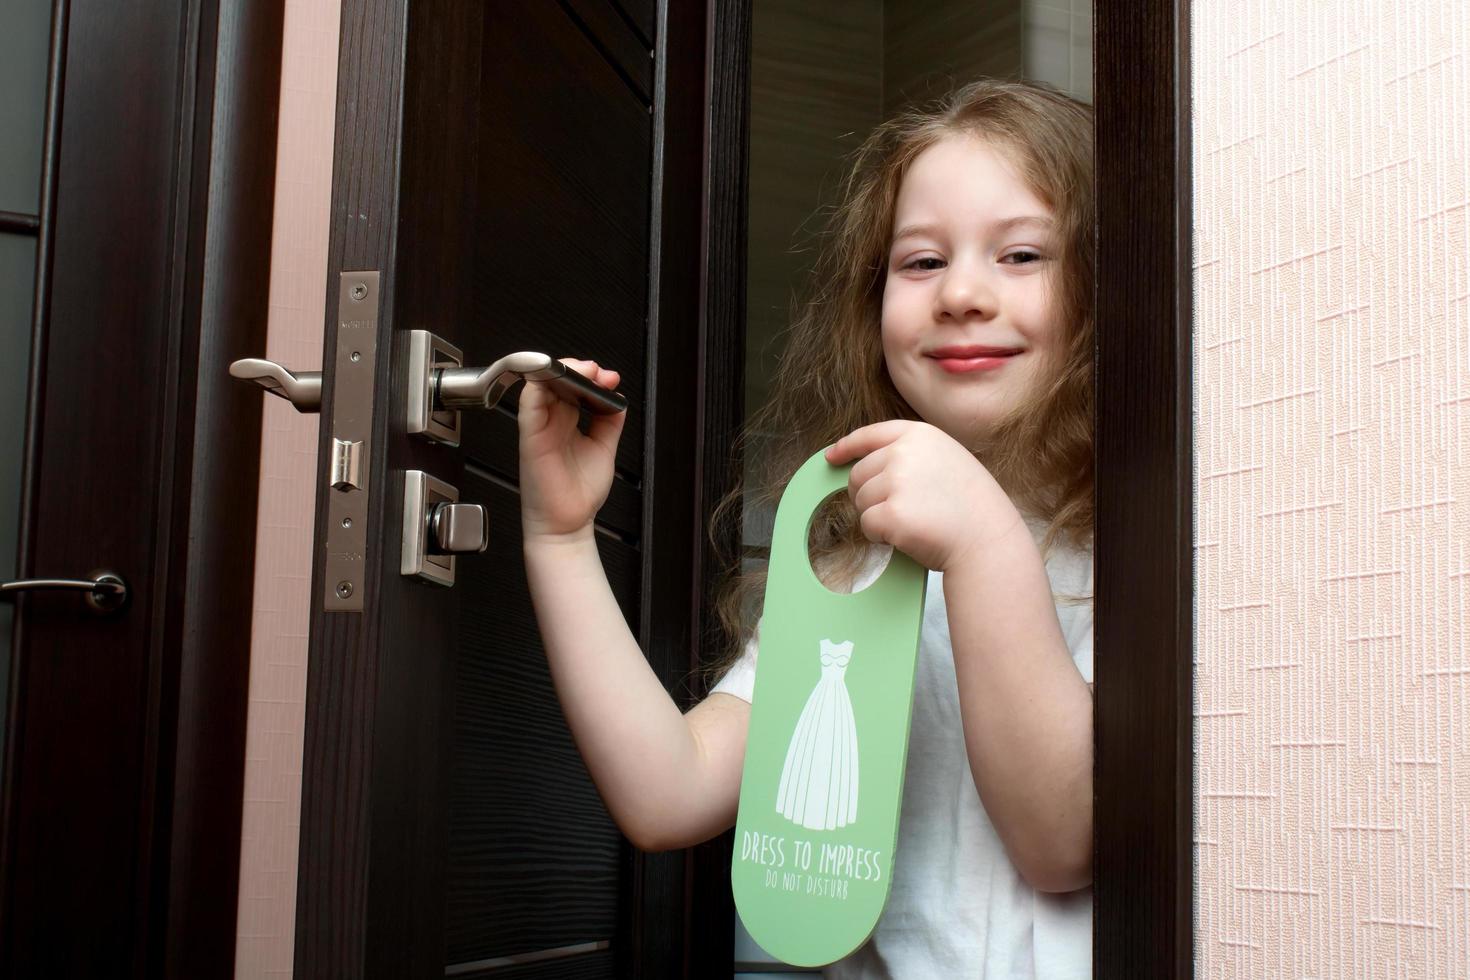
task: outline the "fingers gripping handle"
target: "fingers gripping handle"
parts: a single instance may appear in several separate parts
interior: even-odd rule
[[[529,351],[508,354],[487,367],[466,367],[461,349],[426,330],[409,330],[409,351],[406,432],[452,447],[460,444],[461,410],[493,408],[513,385],[521,379],[544,381],[563,399],[604,415],[626,410],[626,398],[620,393],[608,391],[547,354]]]
[[[486,368],[452,368],[435,371],[435,407],[445,409],[492,408],[515,382],[522,379],[547,382],[550,388],[566,401],[581,405],[598,414],[614,414],[627,410],[626,397],[619,392],[610,391],[558,360],[542,353],[525,351],[514,353],[501,358]]]
[[[551,380],[551,386],[561,397],[580,402],[596,414],[614,414],[625,411],[627,407],[626,397],[620,392],[608,390],[580,373],[555,360],[553,364],[560,372]]]

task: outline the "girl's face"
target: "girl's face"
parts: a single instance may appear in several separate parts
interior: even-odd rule
[[[912,163],[898,193],[881,313],[883,349],[888,372],[898,391],[924,420],[938,427],[973,451],[983,447],[992,425],[1060,364],[1064,339],[1052,296],[1057,254],[1051,231],[1052,211],[1028,189],[1003,156],[984,141],[968,135],[952,135],[927,148]]]

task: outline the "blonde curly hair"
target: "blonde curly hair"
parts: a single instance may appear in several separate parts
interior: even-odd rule
[[[888,378],[881,345],[881,305],[896,201],[905,173],[918,155],[941,139],[960,133],[983,139],[1000,152],[1054,215],[1058,247],[1055,295],[1064,329],[1063,353],[1049,380],[994,426],[986,447],[976,455],[1022,511],[1046,521],[1042,557],[1064,536],[1077,548],[1091,549],[1094,518],[1093,412],[1095,229],[1092,107],[1040,81],[981,78],[932,103],[910,108],[878,127],[854,153],[820,246],[798,317],[786,331],[788,355],[777,365],[770,401],[748,419],[737,442],[744,451],[759,432],[766,450],[755,462],[749,487],[737,484],[715,508],[710,531],[726,571],[716,590],[716,609],[727,643],[702,669],[710,682],[738,658],[754,629],[766,576],[766,567],[744,569],[740,547],[731,555],[719,543],[739,539],[742,504],[773,509],[795,470],[814,453],[860,426],[890,419],[920,419]],[[809,541],[822,581],[853,583],[873,546],[863,535],[850,499],[841,494],[814,519]],[[1085,601],[1091,597],[1067,596],[1063,601]]]

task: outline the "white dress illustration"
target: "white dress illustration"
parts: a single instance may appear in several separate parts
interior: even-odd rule
[[[835,643],[826,638],[820,642],[821,674],[799,717],[785,759],[777,796],[777,812],[804,828],[819,830],[839,829],[856,820],[858,797],[858,742],[851,701],[844,681],[853,646],[851,641]]]

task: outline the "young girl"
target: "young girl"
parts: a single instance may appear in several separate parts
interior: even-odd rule
[[[1092,369],[1093,207],[1092,108],[1040,83],[983,79],[879,127],[858,151],[768,405],[748,428],[777,435],[748,506],[772,503],[801,462],[821,449],[833,465],[851,464],[848,495],[813,526],[815,568],[830,588],[858,590],[876,578],[893,547],[931,569],[917,666],[907,767],[890,897],[870,942],[823,972],[841,978],[1076,978],[1091,977],[1092,731]],[[687,847],[723,832],[735,821],[759,636],[756,607],[764,575],[736,570],[720,604],[734,641],[710,695],[683,715],[647,664],[614,601],[593,542],[592,519],[608,494],[623,415],[595,417],[586,437],[576,429],[577,412],[535,383],[520,395],[519,423],[524,545],[528,579],[554,682],[576,742],[613,819],[636,846],[649,851]],[[612,388],[619,374],[587,360],[568,364]]]

